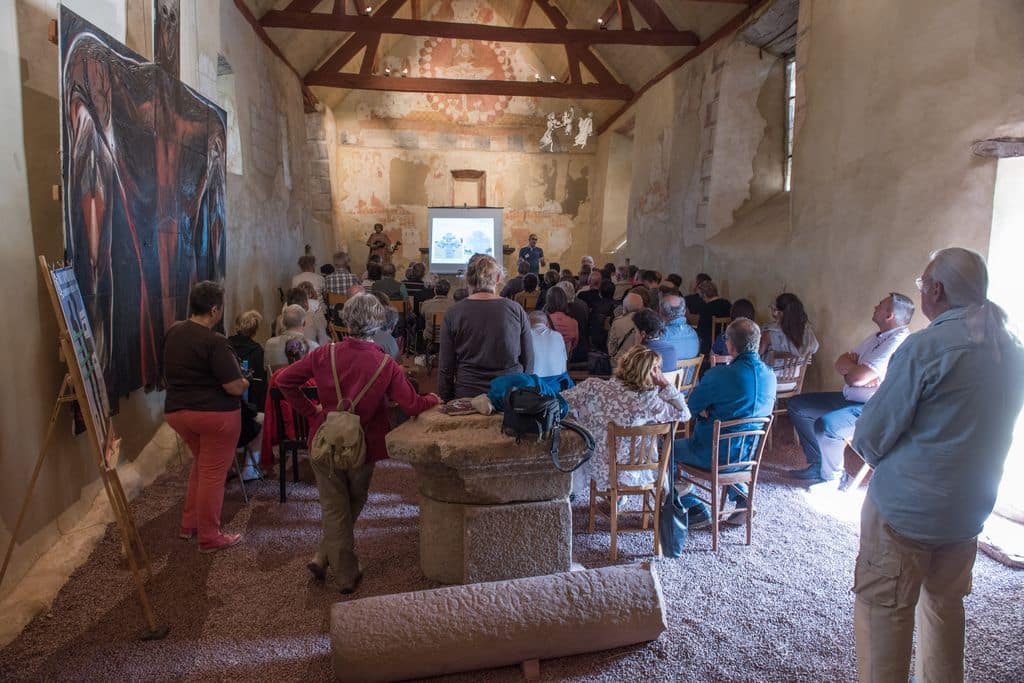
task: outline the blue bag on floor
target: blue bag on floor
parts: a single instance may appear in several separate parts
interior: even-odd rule
[[[670,483],[669,490],[665,496],[660,515],[658,532],[660,535],[662,555],[666,557],[677,558],[681,556],[688,537],[688,510],[683,505],[683,497],[679,495]]]

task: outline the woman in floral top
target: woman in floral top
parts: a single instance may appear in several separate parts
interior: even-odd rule
[[[677,421],[684,422],[690,420],[690,413],[683,396],[662,374],[659,353],[637,344],[627,351],[617,365],[614,376],[608,380],[590,378],[563,393],[570,406],[570,416],[593,433],[596,443],[593,457],[578,473],[572,489],[579,494],[587,490],[592,478],[601,489],[608,487],[609,457],[607,450],[607,430],[609,422],[625,427]],[[654,480],[654,472],[627,472],[620,475],[620,482],[631,484]]]

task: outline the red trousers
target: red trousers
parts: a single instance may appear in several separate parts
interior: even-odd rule
[[[215,543],[220,536],[220,521],[226,476],[233,459],[241,428],[240,411],[218,412],[183,410],[166,414],[165,418],[168,423],[184,440],[193,454],[194,460],[191,468],[181,525],[183,530],[198,528],[199,543]]]

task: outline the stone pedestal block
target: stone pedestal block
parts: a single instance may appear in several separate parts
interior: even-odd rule
[[[448,416],[435,409],[401,425],[386,436],[391,458],[411,463],[417,473],[421,498],[420,556],[425,576],[441,583],[462,583],[506,579],[568,571],[571,560],[571,514],[568,500],[572,475],[558,471],[551,461],[548,442],[520,442],[501,433],[501,416]],[[565,431],[561,437],[560,458],[564,466],[575,465],[584,454],[584,444],[576,433]]]
[[[666,628],[661,586],[656,574],[649,565],[630,565],[384,596],[337,603],[331,610],[332,667],[338,680],[366,682],[406,680],[509,665],[620,647],[656,639]]]
[[[424,496],[421,501],[420,536],[421,568],[426,576],[442,583],[471,583],[566,572],[570,570],[572,521],[570,508],[567,498],[536,502],[496,505],[476,505],[440,502]]]

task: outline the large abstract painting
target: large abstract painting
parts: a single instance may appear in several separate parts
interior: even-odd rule
[[[161,386],[160,348],[164,330],[176,320],[186,317],[189,288],[198,280],[223,280],[225,269],[225,113],[218,106],[72,12],[61,7],[61,98],[66,255],[80,284],[112,406],[116,409],[117,398],[141,387],[152,388]]]

